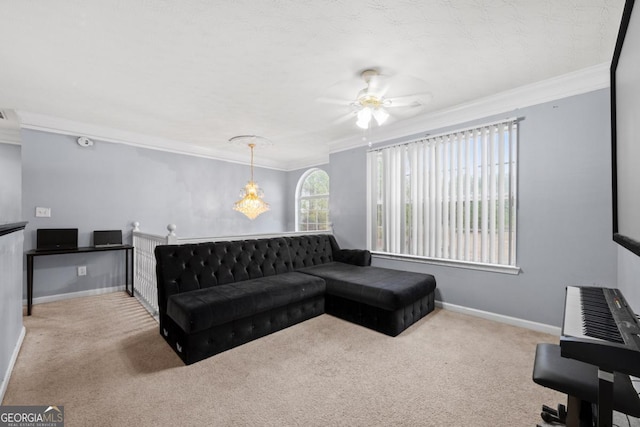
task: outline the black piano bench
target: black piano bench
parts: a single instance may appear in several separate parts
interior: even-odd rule
[[[558,412],[544,405],[541,415],[546,422],[556,422],[565,423],[569,427],[592,426],[592,416],[591,405],[597,403],[598,397],[598,367],[576,360],[562,357],[560,345],[541,343],[537,345],[533,371],[533,382],[543,386],[567,394],[568,398],[566,413],[560,404]],[[630,380],[629,376],[615,371],[613,389],[613,409],[620,412],[636,417],[640,417],[640,399]]]

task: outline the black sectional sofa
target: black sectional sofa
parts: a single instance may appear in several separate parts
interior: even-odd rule
[[[397,335],[434,309],[435,278],[431,275],[371,267],[371,255],[367,250],[341,250],[332,235],[306,235],[302,236],[178,245],[162,245],[155,248],[160,328],[160,333],[185,363],[190,364],[324,313],[330,314],[392,336]]]

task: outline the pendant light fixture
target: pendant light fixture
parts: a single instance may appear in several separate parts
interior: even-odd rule
[[[256,146],[266,146],[271,145],[271,142],[265,138],[254,135],[240,135],[230,139],[229,142],[234,144],[247,145],[251,150],[250,173],[250,180],[240,192],[240,199],[234,205],[233,209],[243,214],[252,220],[261,214],[269,210],[271,206],[263,200],[264,194],[262,190],[254,181],[253,153]]]

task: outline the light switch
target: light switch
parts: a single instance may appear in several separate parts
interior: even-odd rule
[[[35,216],[38,217],[51,217],[51,208],[41,207],[36,207]]]

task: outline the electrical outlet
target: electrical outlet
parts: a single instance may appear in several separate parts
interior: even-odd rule
[[[51,208],[41,207],[36,207],[35,210],[35,216],[38,217],[51,217]]]
[[[87,267],[85,266],[77,266],[78,276],[86,276],[87,272]]]

